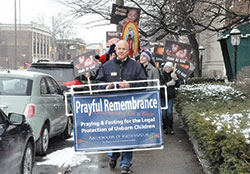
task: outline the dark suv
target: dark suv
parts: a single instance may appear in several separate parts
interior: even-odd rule
[[[83,84],[80,81],[80,77],[75,78],[74,71],[73,63],[71,62],[38,62],[36,63],[32,63],[28,69],[26,70],[28,71],[32,71],[45,73],[49,74],[55,78],[55,79],[58,83],[63,91],[67,89],[68,86],[77,85]]]

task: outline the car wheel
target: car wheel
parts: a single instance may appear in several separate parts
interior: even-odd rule
[[[45,125],[44,126],[42,132],[39,139],[37,143],[37,152],[36,150],[37,155],[43,156],[46,155],[48,149],[49,143],[49,129],[47,124]]]
[[[67,125],[64,131],[63,135],[64,139],[66,139],[70,137],[71,137],[73,127],[72,118],[70,117],[68,117]]]
[[[20,174],[32,174],[33,167],[34,161],[34,148],[30,142],[28,142],[28,144],[26,146],[23,158],[22,159]]]

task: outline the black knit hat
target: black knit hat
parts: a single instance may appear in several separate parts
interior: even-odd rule
[[[112,44],[109,49],[108,54],[111,55],[112,53],[116,53],[115,48],[116,45],[114,44]]]

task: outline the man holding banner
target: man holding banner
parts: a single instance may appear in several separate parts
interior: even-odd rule
[[[117,88],[127,88],[137,86],[145,86],[148,84],[146,83],[129,83],[126,81],[141,80],[146,80],[146,75],[143,69],[140,64],[133,60],[128,57],[129,48],[128,43],[124,40],[120,40],[116,45],[116,50],[117,56],[115,59],[111,60],[103,65],[100,70],[96,80],[99,82],[111,82],[109,85],[105,86],[106,89],[113,89],[115,84],[113,82],[119,82],[117,86]],[[125,174],[132,172],[130,171],[132,156],[132,152],[122,152],[122,155],[120,165],[122,169],[120,173]],[[120,153],[116,152],[114,153],[110,153],[109,156],[110,157],[109,164],[110,168],[112,169],[116,167],[117,160],[120,156]]]

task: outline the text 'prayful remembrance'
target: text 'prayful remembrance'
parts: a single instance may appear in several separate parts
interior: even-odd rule
[[[81,103],[80,101],[76,101],[75,105],[76,113],[84,113],[89,115],[90,117],[92,113],[104,112],[123,111],[129,110],[146,109],[156,109],[158,104],[157,101],[157,99],[151,99],[137,100],[133,97],[132,96],[130,100],[120,101],[110,101],[107,99],[101,99],[97,100],[93,99],[91,103]]]

